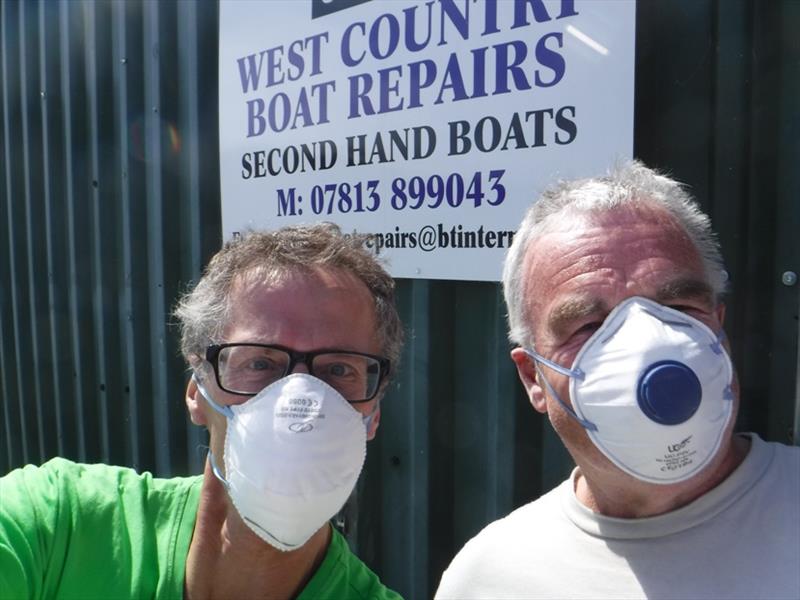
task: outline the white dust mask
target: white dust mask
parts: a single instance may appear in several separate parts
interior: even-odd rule
[[[243,404],[227,406],[217,405],[195,377],[198,388],[209,404],[228,419],[224,450],[224,478],[211,455],[213,471],[224,484],[235,507],[246,524],[262,539],[283,552],[299,548],[322,526],[339,511],[353,490],[365,461],[367,432],[373,416],[363,417],[333,388],[319,379],[308,374],[296,373],[277,380]]]
[[[540,375],[551,394],[583,426],[594,445],[619,468],[638,479],[657,484],[667,484],[683,481],[697,474],[716,454],[733,413],[732,368],[731,362],[718,337],[704,324],[690,316],[642,297],[632,297],[619,304],[579,351],[570,369],[557,365],[531,350],[524,351],[534,359],[570,378],[569,392],[574,410],[565,404],[539,370]]]

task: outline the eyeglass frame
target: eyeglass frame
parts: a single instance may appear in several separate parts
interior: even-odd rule
[[[242,396],[255,396],[258,392],[253,393],[232,391],[222,385],[219,373],[219,355],[223,349],[229,347],[248,346],[279,350],[289,355],[289,362],[285,372],[274,381],[278,381],[292,373],[298,364],[304,364],[313,376],[312,364],[315,357],[324,354],[350,354],[369,358],[377,361],[379,365],[379,371],[377,384],[373,393],[370,397],[360,400],[346,400],[351,404],[358,404],[371,401],[378,395],[385,377],[390,373],[391,361],[385,357],[357,351],[338,349],[322,349],[306,352],[301,352],[285,346],[274,344],[267,344],[244,342],[231,342],[219,344],[212,344],[206,347],[205,359],[212,367],[218,387],[227,393]]]

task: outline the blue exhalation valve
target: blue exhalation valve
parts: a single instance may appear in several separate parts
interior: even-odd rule
[[[702,387],[698,378],[691,368],[684,364],[673,360],[666,360],[654,363],[647,368],[639,379],[637,390],[637,400],[641,409],[651,420],[664,425],[676,425],[687,421],[698,410],[702,397]]]

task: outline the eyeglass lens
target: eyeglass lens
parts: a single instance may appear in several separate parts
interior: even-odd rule
[[[288,374],[291,357],[284,351],[268,347],[244,345],[222,347],[218,356],[218,370],[221,387],[231,392],[255,393]],[[378,361],[370,357],[347,353],[324,353],[315,356],[308,367],[311,374],[327,383],[336,390],[347,400],[352,402],[367,399],[375,393],[379,382],[380,366]]]

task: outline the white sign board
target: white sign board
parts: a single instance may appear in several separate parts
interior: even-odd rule
[[[498,281],[504,254],[527,207],[553,179],[599,174],[617,160],[632,156],[635,2],[624,0],[431,0],[298,0],[284,1],[222,0],[220,11],[220,138],[223,231],[226,239],[247,228],[272,228],[324,220],[337,223],[344,231],[370,234],[369,244],[387,263],[394,277]]]

